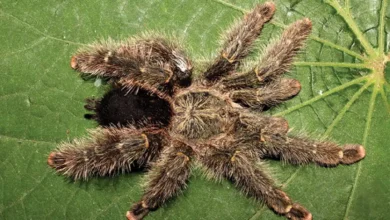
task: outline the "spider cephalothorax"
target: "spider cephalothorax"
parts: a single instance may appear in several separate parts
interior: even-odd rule
[[[83,50],[71,58],[71,68],[86,74],[107,77],[113,88],[100,99],[87,99],[86,109],[95,112],[85,116],[99,122],[99,128],[91,132],[91,138],[63,144],[49,155],[48,164],[60,173],[74,179],[86,179],[92,176],[105,176],[130,171],[134,168],[144,168],[149,169],[148,181],[141,201],[135,204],[126,215],[128,219],[137,220],[146,216],[148,212],[156,209],[182,190],[190,176],[191,166],[196,159],[206,172],[217,179],[226,178],[230,180],[247,195],[263,202],[277,213],[291,219],[311,219],[311,213],[302,206],[292,201],[273,181],[259,161],[264,158],[277,158],[293,164],[305,164],[311,162],[324,166],[332,166],[355,163],[365,157],[365,152],[363,146],[350,144],[341,147],[329,141],[317,141],[288,135],[289,127],[287,121],[280,117],[264,116],[262,112],[298,94],[301,88],[297,80],[284,78],[280,76],[289,69],[294,57],[303,45],[312,28],[310,20],[306,18],[293,23],[285,30],[280,39],[269,46],[265,51],[257,66],[246,72],[237,72],[241,62],[249,53],[264,24],[270,20],[274,13],[275,7],[273,3],[266,3],[257,6],[227,32],[220,54],[209,66],[205,72],[192,80],[192,64],[183,51],[174,43],[159,37],[141,37],[117,43],[111,41],[95,44]]]

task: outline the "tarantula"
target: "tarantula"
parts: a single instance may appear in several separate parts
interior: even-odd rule
[[[161,206],[169,199],[177,195],[185,186],[190,176],[192,164],[197,161],[206,173],[218,179],[225,178],[229,179],[248,196],[264,203],[276,213],[291,219],[312,219],[311,213],[299,204],[293,202],[273,181],[260,162],[261,158],[278,158],[291,164],[305,164],[313,162],[323,166],[335,166],[339,164],[352,164],[364,158],[365,150],[361,145],[347,144],[343,148],[334,143],[326,141],[316,141],[301,137],[295,137],[288,134],[289,128],[287,121],[280,117],[265,116],[260,113],[298,94],[301,87],[299,81],[280,77],[290,67],[294,57],[302,47],[312,28],[311,21],[307,18],[297,21],[286,28],[280,39],[267,48],[257,66],[246,72],[239,72],[238,68],[243,59],[250,53],[253,43],[259,35],[263,27],[273,16],[276,6],[272,3],[268,2],[258,5],[241,20],[237,21],[227,32],[219,55],[198,78],[192,79],[193,66],[190,60],[176,43],[160,37],[142,37],[118,43],[112,41],[94,44],[71,57],[71,67],[79,72],[95,76],[107,77],[113,88],[100,99],[87,99],[86,109],[96,112],[85,117],[98,121],[100,127],[91,133],[91,138],[63,144],[49,155],[48,164],[59,173],[74,179],[86,179],[92,176],[105,176],[130,171],[136,168],[149,168],[148,181],[141,201],[133,205],[126,215],[129,220],[143,219],[147,214]]]

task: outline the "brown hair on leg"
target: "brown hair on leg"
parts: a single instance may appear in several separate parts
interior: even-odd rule
[[[186,185],[186,183],[190,175],[191,157],[193,153],[191,147],[179,142],[173,142],[172,145],[164,150],[159,160],[154,164],[147,177],[148,181],[146,185],[146,189],[141,201],[133,205],[130,211],[128,211],[126,215],[129,220],[139,220],[144,218],[149,212],[157,209],[169,199],[177,195]]]
[[[68,176],[75,180],[82,179],[86,180],[92,176],[100,176],[113,175],[118,173],[131,171],[133,166],[141,168],[147,166],[150,162],[155,160],[163,147],[167,142],[160,132],[143,132],[128,128],[122,128],[120,129],[111,127],[98,129],[92,132],[90,138],[86,140],[76,140],[71,143],[65,143],[60,145],[58,149],[50,153],[47,163],[59,173]]]
[[[222,177],[228,178],[234,182],[236,186],[244,192],[248,196],[265,203],[277,213],[292,217],[292,218],[298,216],[310,217],[311,215],[308,211],[298,204],[294,204],[284,191],[276,187],[274,183],[267,173],[265,168],[258,163],[258,159],[255,153],[251,152],[254,146],[240,147],[240,142],[235,142],[231,143],[228,143],[224,146],[219,145],[219,148],[210,146],[200,158],[201,163],[205,166],[207,172],[213,174],[218,180]]]
[[[258,5],[240,21],[235,23],[226,34],[220,55],[206,71],[203,75],[209,84],[218,80],[222,77],[229,74],[236,69],[242,59],[248,55],[256,38],[260,35],[263,25],[271,19],[275,10],[275,5],[270,2],[266,2],[266,3]]]

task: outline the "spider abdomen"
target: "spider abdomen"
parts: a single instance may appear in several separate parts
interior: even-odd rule
[[[130,91],[127,89],[119,88],[115,88],[106,93],[100,101],[95,102],[93,107],[86,107],[87,109],[96,111],[96,115],[91,116],[101,125],[104,126],[134,126],[138,128],[149,127],[165,127],[169,125],[172,115],[172,111],[170,103],[166,100],[162,99],[146,90],[140,88]]]

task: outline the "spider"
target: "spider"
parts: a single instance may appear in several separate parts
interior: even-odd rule
[[[246,195],[264,203],[276,213],[290,219],[312,219],[311,213],[301,205],[293,202],[287,194],[276,185],[261,162],[262,158],[278,158],[289,163],[299,165],[313,162],[322,166],[331,167],[341,164],[351,164],[365,158],[365,150],[361,145],[348,144],[343,147],[328,141],[317,141],[290,135],[288,122],[281,117],[267,116],[261,113],[297,95],[301,88],[299,81],[281,77],[289,68],[311,31],[312,27],[311,21],[306,18],[297,21],[286,28],[279,40],[272,43],[264,52],[257,66],[247,71],[240,71],[239,67],[244,58],[250,53],[254,42],[267,22],[271,20],[275,10],[275,3],[268,2],[256,6],[240,20],[230,27],[225,36],[218,57],[197,77],[192,77],[193,66],[190,60],[175,42],[156,36],[140,37],[117,43],[112,41],[97,43],[81,50],[71,58],[71,67],[84,74],[108,78],[112,88],[100,99],[88,98],[85,109],[95,112],[85,117],[98,121],[99,126],[89,138],[61,144],[58,149],[50,153],[47,163],[59,173],[75,180],[81,179],[85,180],[93,176],[108,176],[143,168],[148,169],[147,181],[144,193],[140,201],[132,206],[126,215],[129,220],[143,219],[149,212],[157,209],[184,189],[191,173],[192,166],[196,161],[207,174],[217,179],[228,178]]]

